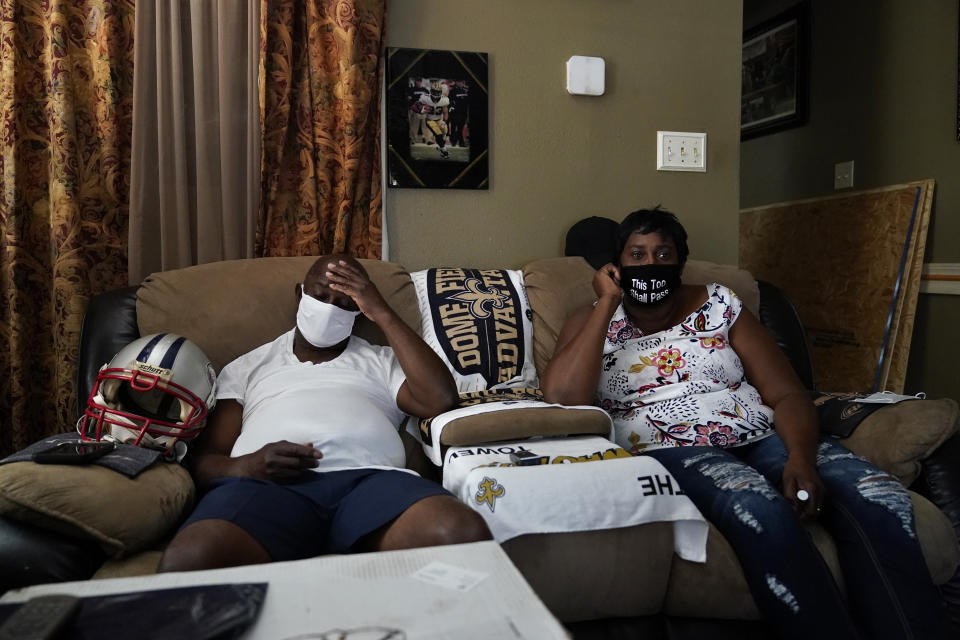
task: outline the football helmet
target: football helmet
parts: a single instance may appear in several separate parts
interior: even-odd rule
[[[78,422],[77,429],[84,440],[106,439],[161,450],[168,456],[180,460],[186,452],[186,442],[196,437],[204,428],[208,414],[216,403],[216,373],[208,358],[197,345],[183,336],[167,333],[161,333],[141,337],[120,350],[100,371],[90,393],[84,413]]]
[[[430,93],[431,99],[435,102],[439,102],[443,95],[443,84],[438,80],[436,80],[431,83],[430,88]]]

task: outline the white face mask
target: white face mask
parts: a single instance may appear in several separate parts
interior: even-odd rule
[[[300,332],[309,343],[316,347],[323,348],[335,345],[347,338],[352,332],[354,321],[359,312],[344,310],[332,304],[325,303],[305,293],[301,284],[301,296],[297,313],[297,326]]]

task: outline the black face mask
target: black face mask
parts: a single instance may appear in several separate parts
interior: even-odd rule
[[[639,305],[657,305],[663,303],[680,288],[682,265],[644,265],[625,266],[620,268],[620,285],[625,295],[625,300]]]

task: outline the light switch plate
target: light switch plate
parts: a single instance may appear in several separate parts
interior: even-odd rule
[[[664,171],[683,171],[706,172],[706,133],[657,131],[657,170]]]
[[[834,188],[835,190],[854,187],[854,160],[835,163]]]

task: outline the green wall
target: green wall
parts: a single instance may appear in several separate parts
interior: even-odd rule
[[[951,0],[846,0],[842,2],[815,0],[811,2],[810,119],[806,126],[746,141],[741,145],[740,204],[744,207],[836,193],[833,189],[834,163],[855,160],[855,190],[930,178],[937,180],[925,262],[960,263],[960,144],[957,140],[958,40],[958,2]],[[960,296],[920,294],[906,385],[907,392],[926,391],[931,397],[960,397],[955,368],[960,361],[960,342],[955,334],[960,324]],[[778,0],[745,0],[744,27],[752,26],[795,3]]]
[[[740,52],[742,24],[742,0],[707,2],[700,0],[461,0],[395,0],[388,5],[386,46],[483,51],[490,55],[490,189],[486,191],[400,189],[388,188],[385,197],[386,223],[390,247],[389,258],[413,270],[435,265],[516,268],[533,259],[562,255],[565,231],[577,220],[594,214],[619,219],[636,208],[659,204],[676,212],[689,228],[693,257],[730,263],[737,260]],[[657,130],[707,132],[707,174],[657,172],[655,164]],[[565,90],[565,62],[572,55],[600,56],[606,59],[606,94],[600,97],[570,96]]]

